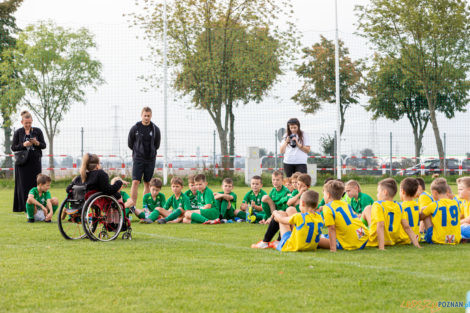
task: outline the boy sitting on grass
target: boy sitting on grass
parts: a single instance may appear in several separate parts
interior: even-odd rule
[[[315,251],[318,247],[328,249],[329,247],[329,241],[325,238],[321,238],[321,232],[323,225],[323,220],[321,216],[315,212],[318,204],[318,200],[319,196],[317,192],[310,190],[304,192],[300,199],[300,213],[297,213],[290,217],[288,217],[286,212],[280,211],[275,211],[273,214],[274,219],[279,223],[281,236],[281,240],[277,246],[276,249],[280,251]]]
[[[272,174],[272,181],[273,187],[269,194],[267,197],[263,197],[262,202],[267,204],[269,206],[269,210],[267,210],[268,206],[264,206],[265,212],[265,220],[260,221],[260,224],[268,224],[272,221],[271,215],[274,210],[280,210],[285,211],[287,207],[286,205],[288,198],[288,194],[291,192],[286,187],[282,185],[283,181],[283,173],[279,171],[274,171]]]
[[[241,205],[240,210],[244,211],[246,215],[245,219],[251,223],[255,223],[265,219],[265,212],[271,210],[266,200],[268,196],[266,192],[261,188],[263,187],[262,180],[261,176],[253,176],[250,183],[251,189],[244,197]],[[265,197],[265,202],[261,201]]]
[[[431,193],[434,201],[420,211],[420,219],[423,220],[426,230],[425,240],[429,243],[454,245],[459,243],[461,239],[461,228],[460,223],[461,213],[460,204],[455,200],[448,198],[448,188],[447,181],[443,178],[436,178],[431,185]]]
[[[417,195],[419,186],[419,182],[414,178],[409,177],[403,180],[400,185],[400,197],[402,201],[401,205],[403,213],[407,220],[410,227],[416,236],[419,241],[420,236],[419,225],[419,205],[415,200]],[[401,235],[402,239],[402,242],[408,244],[410,243],[408,236],[403,230]]]
[[[165,204],[165,198],[164,194],[160,192],[163,184],[161,180],[157,178],[152,178],[149,184],[150,186],[150,193],[144,195],[143,200],[143,209],[135,209],[135,215],[140,219],[143,224],[147,218],[148,219],[151,213],[156,209],[158,213],[158,208],[162,208]]]
[[[134,213],[135,211],[135,204],[131,197],[122,189],[129,184],[127,182],[123,180],[119,177],[114,177],[111,181],[111,185],[114,185],[117,181],[121,181],[123,184],[121,188],[120,188],[118,192],[120,193],[122,201],[123,201],[125,210],[126,217],[129,217],[130,212]]]
[[[364,211],[362,215],[370,226],[370,234],[367,246],[377,246],[381,250],[385,250],[385,245],[392,246],[396,244],[403,243],[401,237],[402,227],[415,247],[420,247],[416,236],[411,229],[405,216],[402,212],[401,205],[393,201],[398,189],[396,181],[392,178],[388,178],[378,182],[377,193],[377,200],[372,206],[368,206]]]
[[[336,252],[336,250],[352,250],[363,249],[367,244],[369,237],[369,231],[356,215],[351,206],[341,199],[345,189],[344,182],[333,180],[325,184],[323,188],[324,198],[326,203],[323,209],[323,213],[325,224],[328,228],[328,235],[330,251],[332,252]]]
[[[214,194],[215,202],[217,207],[220,212],[220,217],[222,221],[227,222],[237,217],[240,219],[246,219],[246,213],[241,210],[236,208],[237,196],[236,194],[232,192],[233,188],[233,180],[230,178],[225,178],[222,182],[222,191]]]
[[[196,210],[198,209],[197,198],[197,190],[196,185],[194,180],[195,176],[196,175],[190,175],[188,178],[188,186],[189,188],[184,194],[189,198],[192,210]]]
[[[49,191],[51,183],[51,178],[48,176],[40,173],[37,177],[37,187],[32,188],[29,192],[26,204],[27,222],[32,223],[36,221],[40,221],[51,222],[53,214],[58,208],[58,198],[51,198],[51,195]]]
[[[148,223],[152,223],[156,221],[160,224],[171,223],[178,223],[182,222],[184,213],[188,210],[191,210],[191,206],[189,198],[184,194],[182,192],[183,186],[184,184],[182,179],[178,177],[173,177],[170,182],[173,195],[167,200],[162,208],[158,208],[151,213],[148,219],[143,222]],[[157,218],[162,217],[159,219]]]
[[[462,177],[457,179],[458,193],[459,199],[460,197],[462,211],[461,216],[461,228],[462,242],[468,242],[470,239],[470,177]]]
[[[186,211],[184,215],[183,223],[216,224],[220,223],[219,217],[220,213],[215,204],[215,201],[213,191],[207,187],[208,184],[206,180],[206,176],[203,174],[197,174],[194,179],[197,190],[197,198],[198,210],[194,210]]]

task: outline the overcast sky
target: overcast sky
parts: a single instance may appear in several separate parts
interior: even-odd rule
[[[61,125],[61,133],[57,139],[55,153],[79,155],[81,146],[80,129],[84,127],[84,147],[86,151],[104,154],[114,153],[129,154],[127,147],[127,134],[130,127],[140,119],[140,111],[143,106],[151,106],[154,111],[154,122],[163,130],[163,93],[161,89],[144,92],[145,83],[137,79],[139,75],[163,71],[140,59],[150,54],[146,42],[135,38],[140,34],[140,29],[130,28],[123,14],[137,11],[133,0],[83,0],[79,1],[65,0],[25,0],[15,15],[20,28],[43,19],[50,19],[59,25],[73,28],[86,27],[94,34],[99,48],[92,53],[103,63],[103,74],[106,84],[88,93],[86,105],[76,104]],[[304,130],[310,135],[313,151],[319,151],[319,138],[325,134],[332,134],[336,126],[336,111],[333,105],[325,104],[320,113],[306,116],[291,99],[301,84],[291,71],[284,75],[261,104],[251,103],[236,110],[236,153],[244,155],[248,146],[262,146],[273,152],[275,144],[274,131],[284,125],[290,117],[298,117]],[[393,130],[393,150],[396,155],[410,155],[414,153],[412,133],[407,120],[396,123],[383,120],[371,123],[369,114],[361,107],[367,103],[365,96],[359,105],[349,111],[342,143],[344,153],[351,153],[369,147],[379,154],[389,154],[389,132]],[[170,89],[168,128],[169,155],[180,154],[195,154],[198,150],[203,154],[213,154],[213,132],[215,128],[207,113],[188,109],[190,103],[185,99],[181,99]],[[334,39],[334,0],[293,0],[298,29],[302,34],[303,47],[318,42],[320,33],[329,38]],[[364,40],[356,35],[354,5],[368,4],[368,0],[338,0],[338,9],[340,38],[345,41],[353,59],[368,57],[372,52]],[[439,124],[442,133],[447,132],[447,150],[449,155],[463,155],[470,150],[468,139],[470,113],[460,113],[452,122],[439,115]],[[424,155],[437,155],[432,130],[429,126],[425,138]],[[216,151],[221,152],[217,138]],[[15,126],[20,127],[18,121]]]

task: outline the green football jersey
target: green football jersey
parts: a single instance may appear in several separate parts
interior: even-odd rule
[[[180,209],[186,210],[190,210],[192,209],[191,204],[189,199],[185,194],[181,194],[178,199],[177,199],[175,195],[173,195],[168,199],[163,207],[164,209],[169,210],[171,207],[173,210]]]
[[[156,208],[159,207],[163,207],[165,204],[165,198],[164,194],[160,193],[156,196],[155,200],[152,198],[151,193],[147,193],[149,194],[144,195],[143,200],[143,207],[149,209],[147,210],[152,211]]]

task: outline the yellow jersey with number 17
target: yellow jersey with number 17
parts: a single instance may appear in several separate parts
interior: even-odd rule
[[[457,201],[449,199],[443,199],[433,202],[423,209],[422,213],[426,216],[431,216],[432,224],[432,242],[440,244],[449,244],[454,245],[459,243],[461,239],[460,214],[460,206]]]
[[[351,206],[349,206],[345,201],[337,200],[326,204],[323,208],[323,213],[325,221],[325,226],[335,226],[336,232],[336,238],[339,243],[341,248],[345,250],[354,250],[362,248],[365,246],[369,238],[369,231],[362,222],[358,219]]]
[[[403,228],[401,224],[402,216],[402,209],[400,204],[393,201],[377,201],[372,205],[371,212],[371,220],[369,240],[367,246],[378,246],[377,227],[378,223],[384,222],[384,245],[391,246],[401,242],[401,234]]]
[[[420,233],[419,228],[419,207],[417,202],[413,200],[414,201],[403,201],[401,204],[403,215],[403,219],[407,219],[410,227],[419,240]],[[410,244],[411,241],[408,235],[402,227],[401,242],[401,244]]]
[[[299,251],[316,250],[320,239],[321,231],[323,224],[323,220],[320,214],[314,213],[310,213],[299,213],[295,214],[289,219],[289,223],[294,226],[291,235],[282,247],[281,251]]]

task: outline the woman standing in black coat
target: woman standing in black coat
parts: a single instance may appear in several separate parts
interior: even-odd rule
[[[46,148],[46,145],[42,131],[38,128],[33,128],[32,125],[33,120],[31,114],[27,111],[23,111],[21,114],[21,122],[24,127],[15,131],[13,138],[11,149],[14,152],[18,152],[24,150],[28,150],[28,156],[26,162],[21,165],[15,165],[15,185],[13,211],[16,212],[22,212],[26,211],[26,201],[30,190],[37,185],[36,180],[37,175],[41,173],[42,169],[41,162],[42,152],[41,150]]]

